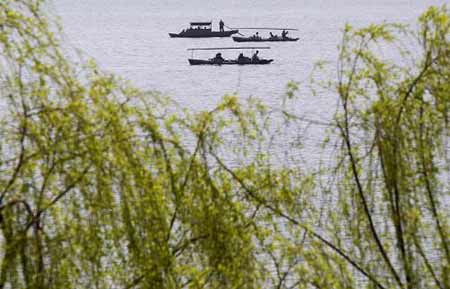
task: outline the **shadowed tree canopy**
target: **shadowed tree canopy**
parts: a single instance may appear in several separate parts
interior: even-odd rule
[[[361,29],[345,26],[337,67],[337,79],[326,82],[330,93],[340,100],[334,119],[327,123],[328,135],[323,137],[323,149],[333,161],[322,163],[317,169],[307,169],[302,163],[274,164],[269,143],[278,131],[272,123],[290,127],[303,126],[307,120],[284,109],[270,108],[255,100],[241,101],[234,95],[226,96],[213,110],[194,113],[180,108],[172,101],[157,94],[140,91],[116,76],[102,72],[91,60],[76,66],[61,42],[58,29],[43,0],[3,0],[0,4],[0,288],[312,288],[450,288],[450,193],[449,182],[450,14],[447,7],[431,7],[419,18],[417,30],[393,24],[372,25]],[[380,47],[394,51],[400,61],[392,61],[383,57]],[[286,102],[293,106],[296,83],[289,83]],[[405,39],[416,44],[410,50],[404,43]],[[303,147],[293,146],[288,149],[293,154]]]

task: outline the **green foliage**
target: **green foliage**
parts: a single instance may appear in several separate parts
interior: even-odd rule
[[[91,61],[81,68],[72,64],[59,44],[58,31],[52,18],[44,13],[45,2],[41,0],[4,0],[0,5],[0,288],[381,288],[450,288],[448,153],[448,112],[450,100],[450,16],[447,8],[431,8],[419,18],[420,30],[414,33],[399,25],[383,24],[357,30],[349,26],[345,27],[338,68],[338,79],[331,87],[340,99],[341,107],[329,129],[337,134],[325,138],[324,151],[337,139],[336,167],[307,171],[301,163],[296,166],[272,165],[273,159],[267,144],[273,137],[272,121],[282,119],[291,125],[304,120],[286,112],[278,112],[255,100],[243,102],[231,94],[210,111],[192,114],[159,95],[139,91],[113,75],[103,73]],[[384,60],[376,52],[376,45],[389,44],[396,49],[399,35],[417,40],[421,51],[415,54],[400,48],[399,53],[410,65],[401,65]],[[292,100],[298,84],[290,82],[285,102]],[[319,201],[328,196],[334,203],[323,206]],[[323,186],[323,178],[335,180]]]
[[[338,170],[342,175],[336,187],[339,195],[338,209],[330,215],[335,216],[333,226],[347,227],[351,240],[349,244],[354,252],[352,257],[377,279],[384,288],[448,288],[450,270],[448,209],[448,152],[444,151],[448,143],[448,105],[450,101],[450,88],[448,80],[450,75],[450,19],[448,9],[432,7],[419,18],[420,30],[416,33],[406,31],[404,27],[393,25],[372,26],[358,31],[347,27],[344,35],[338,74],[339,78],[336,84],[342,106],[336,122],[343,145],[341,161]],[[399,52],[410,65],[400,64],[384,61],[375,51],[377,43],[397,43],[396,35],[411,35],[416,38],[421,51],[412,53]],[[337,238],[344,242],[344,235]]]

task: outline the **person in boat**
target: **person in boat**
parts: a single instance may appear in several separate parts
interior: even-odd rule
[[[272,39],[276,38],[275,37],[272,32],[269,32],[271,40]]]
[[[251,61],[251,59],[250,58],[243,55],[243,53],[240,53],[237,60],[238,63],[247,63]]]
[[[220,32],[224,32],[224,23],[221,19],[219,23]]]
[[[251,62],[258,62],[260,60],[258,56],[259,52],[257,49],[256,51],[253,55],[251,60],[253,61]]]
[[[217,63],[220,63],[226,60],[223,58],[221,53],[217,53],[216,56],[211,60]]]
[[[284,30],[282,32],[282,38],[285,39],[287,38],[288,31]]]

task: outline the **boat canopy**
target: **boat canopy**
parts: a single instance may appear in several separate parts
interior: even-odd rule
[[[211,26],[212,24],[212,22],[190,22],[190,25],[193,26]]]
[[[189,51],[204,50],[230,50],[235,49],[233,50],[251,49],[270,49],[270,47],[218,47],[216,48],[190,48],[186,49]]]
[[[281,28],[263,27],[239,27],[237,28],[232,28],[232,29],[249,30],[279,30],[294,31],[298,31],[298,29],[292,28]]]

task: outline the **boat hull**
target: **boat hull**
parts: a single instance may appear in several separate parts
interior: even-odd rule
[[[240,62],[236,60],[226,60],[218,62],[219,61],[208,60],[192,59],[188,59],[190,65],[262,65],[269,64],[274,61],[272,60],[274,59],[260,59],[260,60],[256,62],[254,61],[250,61]]]
[[[223,37],[230,37],[230,36],[239,32],[238,30],[222,31],[224,32],[216,31],[209,31],[195,30],[191,30],[189,31],[178,33],[169,33],[170,38],[202,38]]]
[[[244,37],[232,37],[235,42],[294,42],[299,40],[299,38],[279,38],[281,37],[273,38],[262,38]]]

